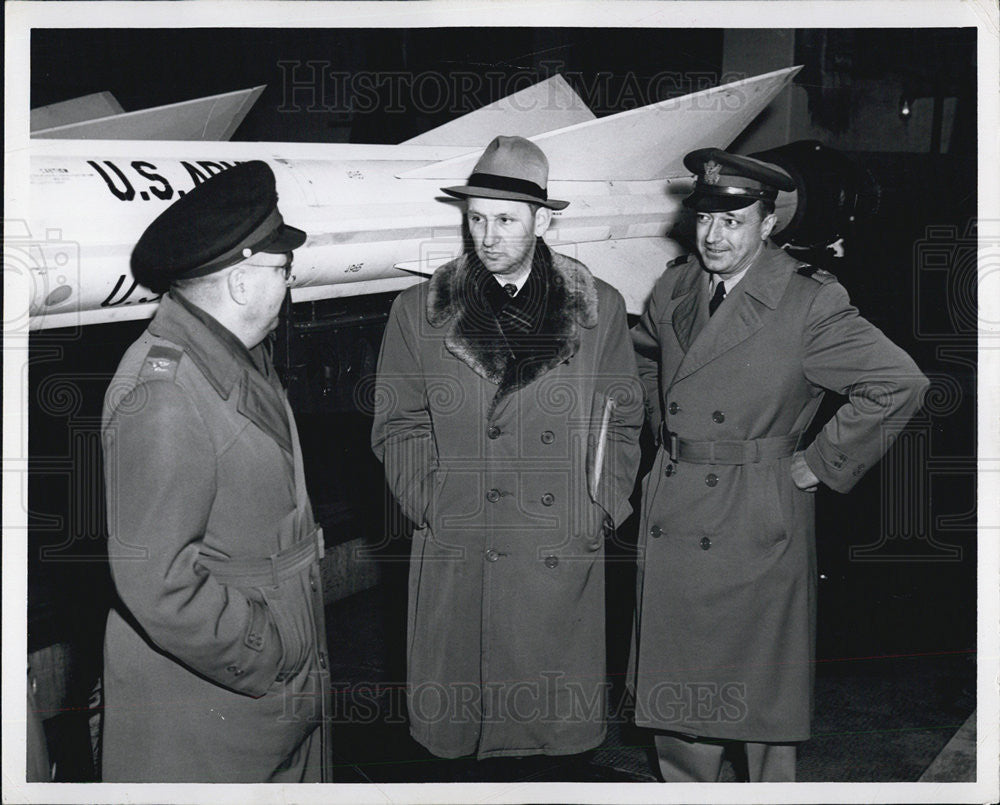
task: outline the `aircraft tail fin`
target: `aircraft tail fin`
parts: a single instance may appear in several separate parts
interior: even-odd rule
[[[593,113],[562,76],[558,74],[408,140],[404,144],[417,145],[485,147],[497,134],[516,135],[529,138],[539,134],[595,119]]]
[[[714,146],[726,148],[791,80],[802,67],[791,67],[601,118],[575,124],[529,137],[546,153],[550,166],[549,181],[571,181],[654,180],[688,175],[682,161],[685,154],[699,147]],[[399,177],[447,180],[464,179],[469,175],[480,154],[476,152],[445,160],[403,173]]]

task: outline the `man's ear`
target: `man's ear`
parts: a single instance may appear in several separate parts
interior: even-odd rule
[[[552,217],[552,210],[547,207],[541,206],[535,211],[534,233],[536,237],[540,237],[546,232],[550,225]]]
[[[767,241],[777,222],[777,217],[775,213],[767,214],[762,221],[761,228],[761,239]]]
[[[238,266],[230,270],[226,278],[227,288],[231,297],[237,304],[242,305],[247,304],[249,295],[246,283],[246,272],[244,268]]]

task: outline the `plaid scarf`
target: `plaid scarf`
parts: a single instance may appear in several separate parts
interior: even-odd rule
[[[550,299],[550,286],[553,279],[551,252],[543,240],[537,237],[534,250],[531,269],[526,282],[514,298],[508,295],[492,273],[488,271],[474,252],[469,254],[470,288],[476,317],[491,320],[492,337],[501,339],[508,348],[513,359],[506,373],[509,378],[517,377],[527,364],[552,358],[556,351],[552,333],[546,331],[545,325]]]

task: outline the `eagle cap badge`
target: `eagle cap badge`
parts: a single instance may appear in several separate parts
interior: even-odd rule
[[[722,165],[713,160],[707,160],[704,165],[704,176],[703,181],[707,184],[714,185],[719,184]]]

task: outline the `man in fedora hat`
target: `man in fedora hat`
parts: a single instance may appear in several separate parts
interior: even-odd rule
[[[436,271],[428,283],[405,290],[393,303],[379,359],[373,448],[385,466],[388,484],[414,526],[410,572],[408,632],[408,706],[412,736],[435,755],[485,757],[578,754],[599,745],[605,734],[604,541],[631,511],[628,502],[637,469],[642,400],[621,296],[577,261],[550,250],[542,238],[555,211],[568,204],[547,197],[548,163],[540,148],[524,138],[499,136],[488,146],[465,185],[444,189],[463,201],[473,248]]]
[[[132,273],[139,283],[165,295],[148,329],[127,351],[105,396],[103,431],[111,570],[119,600],[108,616],[105,643],[103,753],[104,782],[321,782],[330,746],[323,730],[330,692],[319,568],[323,535],[314,522],[306,491],[294,418],[263,341],[274,328],[287,290],[293,250],[305,242],[306,233],[285,224],[278,210],[275,177],[266,162],[254,161],[237,165],[201,184],[163,212],[144,232],[131,256]]]
[[[713,148],[688,153],[684,164],[698,176],[694,191],[683,203],[697,214],[697,256],[676,259],[662,275],[633,334],[650,420],[661,447],[645,484],[640,529],[636,630],[630,671],[639,725],[653,728],[660,772],[666,781],[717,781],[727,743],[737,749],[739,776],[750,781],[794,781],[796,743],[809,738],[814,649],[816,585],[813,493],[820,482],[844,494],[871,468],[917,409],[927,381],[911,358],[852,308],[846,291],[831,274],[799,262],[768,240],[775,226],[774,203],[779,191],[796,188],[789,176],[773,165]],[[827,390],[849,396],[809,445],[801,441]]]

